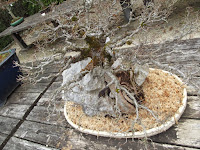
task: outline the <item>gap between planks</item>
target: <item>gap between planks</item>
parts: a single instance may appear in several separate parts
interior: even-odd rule
[[[15,133],[25,120],[29,114],[37,104],[37,103],[42,96],[43,94],[44,96],[44,94],[56,79],[56,77],[54,77],[44,90],[37,98],[32,105],[31,105],[22,118],[22,120],[20,120],[18,124],[17,124],[15,128],[13,128],[11,132],[0,146],[0,149],[3,149],[5,146]]]

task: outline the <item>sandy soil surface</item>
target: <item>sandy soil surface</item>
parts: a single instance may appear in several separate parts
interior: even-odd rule
[[[188,35],[183,37],[183,39],[194,38],[199,38],[200,36],[200,27],[197,25],[200,25],[200,1],[198,0],[183,0],[176,8],[172,14],[171,14],[166,22],[159,23],[155,25],[150,29],[147,30],[149,31],[143,31],[135,35],[131,38],[132,44],[130,45],[125,44],[125,45],[121,47],[132,47],[139,44],[143,42],[148,43],[161,43],[170,40],[174,39],[176,37],[181,35],[182,33],[187,31],[192,24],[194,31],[189,34]],[[41,59],[48,56],[53,54],[55,51],[59,50],[63,50],[66,44],[65,43],[61,41],[57,41],[42,50],[40,48],[34,47],[25,51],[21,51],[21,48],[15,43],[14,43],[8,48],[16,48],[18,57],[22,63],[36,60]],[[38,25],[31,29],[24,32],[22,36],[24,40],[28,45],[31,44],[36,41],[37,36],[42,28],[44,27],[40,25]],[[119,35],[126,33],[127,31],[134,30],[136,25],[137,25],[137,22],[132,22],[128,27],[124,28],[123,28],[112,37],[110,37],[111,39],[116,37]],[[121,12],[120,19],[123,20],[123,15]],[[191,13],[186,13],[189,9]]]

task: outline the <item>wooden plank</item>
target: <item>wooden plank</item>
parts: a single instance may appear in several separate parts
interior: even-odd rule
[[[183,113],[183,117],[186,118],[195,119],[199,119],[200,117],[200,98],[196,96],[188,96],[187,102],[187,106],[185,112]],[[43,106],[43,108],[47,107],[50,103],[51,102],[51,98],[46,97],[42,97],[39,101],[37,105],[38,106]],[[58,101],[57,103],[59,103]],[[40,108],[36,108],[38,109]],[[39,111],[41,110],[37,110]]]
[[[18,33],[12,33],[11,35],[14,40],[21,48],[22,49],[26,49],[28,46],[27,45]]]
[[[31,106],[27,105],[23,105],[13,104],[9,104],[11,105],[6,105],[0,109],[0,115],[2,116],[9,117],[13,118],[22,119],[24,115],[29,108]]]
[[[44,67],[45,73],[46,74],[54,73],[54,74],[59,72],[62,66],[58,64],[53,64],[55,63],[48,65]]]
[[[174,53],[170,55],[168,55],[161,57],[156,58],[156,60],[160,62],[164,62],[167,63],[165,62],[175,63],[179,62],[179,64],[184,64],[190,62],[195,63],[193,62],[198,62],[200,57],[200,52],[197,52],[193,54],[186,54],[184,55],[180,53],[182,52],[179,50],[180,52],[178,53]]]
[[[20,127],[14,135],[16,137],[17,137],[31,141],[45,145],[47,145],[51,147],[55,147],[60,148],[56,145],[63,139],[60,138],[64,138],[62,136],[63,133],[64,135],[67,130],[65,128],[58,126],[43,124],[29,121],[25,121]]]
[[[8,98],[7,104],[17,104],[30,105],[35,101],[40,94],[41,93],[21,93],[15,92],[11,94]]]
[[[42,93],[45,89],[47,86],[51,81],[47,81],[46,83],[38,83],[34,85],[32,84],[26,84],[22,85],[15,90],[15,92],[19,92],[30,93]]]
[[[46,107],[48,106],[35,106],[33,110],[30,113],[27,118],[27,120],[39,122],[48,124],[64,126],[68,126],[69,128],[69,126],[64,116],[63,109],[64,105],[59,105],[61,106],[56,106],[56,109],[52,106],[48,108]]]
[[[11,132],[16,126],[18,124],[20,120],[18,119],[11,118],[5,117],[0,116],[0,133],[7,134],[8,136]]]
[[[114,50],[118,53],[116,53],[116,57],[120,57],[120,55],[126,55],[130,57],[130,58],[133,57],[134,59],[135,55],[134,56],[136,50],[137,52],[137,53],[142,55],[147,54],[147,55],[152,53],[153,51],[154,53],[154,54],[158,56],[162,55],[163,57],[161,58],[165,58],[167,54],[170,56],[172,51],[177,54],[177,57],[181,52],[181,56],[183,51],[183,54],[191,54],[198,53],[199,55],[200,39],[200,38],[194,38],[196,39],[192,39],[177,41],[167,42],[160,44],[138,45],[140,46],[124,47],[117,48]],[[139,52],[138,50],[139,47]],[[127,59],[130,60],[132,59]]]
[[[187,93],[187,95],[190,96],[197,96],[199,91],[199,89],[193,86],[188,86],[186,87]]]
[[[168,130],[167,131],[160,134],[151,138],[154,142],[161,142],[171,144],[186,146],[190,147],[199,148],[200,148],[200,120],[190,119],[180,119],[179,124],[172,127]]]
[[[180,146],[166,144],[160,143],[156,143],[152,141],[148,141],[144,139],[139,140],[135,139],[116,139],[112,138],[96,137],[91,135],[81,134],[83,137],[92,142],[98,144],[104,144],[111,147],[113,146],[114,147],[118,150],[120,149],[129,150],[195,150],[195,148],[184,147]],[[104,147],[102,146],[101,146],[102,148]],[[101,148],[98,149],[101,150]]]
[[[170,128],[167,132],[165,132],[163,136],[163,133],[162,133],[154,138],[152,139],[156,142],[166,143],[173,144],[177,145],[176,144],[190,147],[195,147],[199,148],[200,146],[200,135],[194,136],[193,135],[194,133],[198,134],[200,130],[199,127],[200,129],[199,123],[200,125],[200,120],[181,119],[178,125],[178,126]],[[61,119],[58,119],[58,118],[63,118],[59,116],[61,116],[64,114],[61,114],[57,116],[54,114],[48,118],[48,115],[45,107],[40,107],[38,106],[34,108],[34,109],[28,117],[28,120],[33,120],[39,122],[58,125],[70,127],[67,123],[66,124],[65,118]],[[57,119],[61,121],[62,122],[57,122]],[[188,137],[194,137],[192,138],[186,138]],[[193,130],[192,132],[189,130]],[[185,141],[183,140],[187,140],[187,142]],[[182,132],[185,131],[186,133]],[[42,114],[40,113],[43,112]],[[180,140],[175,140],[178,139]]]
[[[177,40],[169,42],[167,42],[160,44],[153,44],[143,45],[139,45],[140,51],[142,52],[151,53],[152,51],[160,49],[160,50],[155,53],[157,54],[161,54],[169,52],[172,50],[179,50],[185,52],[191,51],[198,50],[200,46],[200,38],[195,38],[193,39],[189,39],[177,41]],[[124,47],[116,48],[117,51],[121,50],[126,51],[131,51],[135,49],[136,51],[138,48],[138,46],[130,46],[128,47]]]
[[[58,81],[60,82],[56,82],[52,83],[52,84],[48,89],[46,92],[47,93],[51,93],[55,92],[55,90],[59,88],[60,87],[61,87],[62,82]]]
[[[176,62],[176,67],[177,69],[183,71],[181,72],[186,72],[186,71],[190,73],[191,74],[193,74],[193,76],[200,76],[200,70],[198,70],[199,66],[199,61],[194,62],[196,61],[191,61],[189,62],[188,62],[184,64],[177,64]]]
[[[0,145],[4,142],[8,135],[7,135],[0,133]]]
[[[44,79],[39,82],[40,84],[45,83],[50,83],[51,81],[60,70],[62,67],[62,66],[58,64],[51,63],[49,64],[48,65],[43,67],[43,73],[39,74],[37,77],[37,79],[40,79],[42,77],[47,77],[51,75],[53,76],[48,79]],[[31,61],[31,63],[22,64],[28,66],[29,66],[33,67],[32,66],[36,67],[42,63],[42,61],[36,61],[38,62],[33,62],[33,65]],[[25,54],[25,51],[24,52]]]
[[[48,106],[49,104],[50,101],[51,103],[52,99],[52,98],[55,94],[56,90],[60,87],[61,87],[61,83],[62,84],[59,80],[59,82],[56,82],[52,83],[52,84],[40,99],[37,104],[37,105],[42,106]],[[61,99],[60,99],[58,100],[57,98],[57,101],[61,101]],[[60,93],[60,98],[61,98],[61,94]],[[54,99],[53,101],[55,101]]]
[[[103,149],[108,150],[129,149],[157,149],[161,150],[166,149],[171,149],[180,150],[187,149],[189,150],[189,148],[175,146],[164,144],[160,144],[146,141],[138,140],[134,141],[130,139],[126,141],[126,139],[118,139],[99,137],[98,138],[95,136],[83,134],[73,129],[50,125],[33,122],[27,121],[25,121],[14,135],[16,137],[30,141],[31,141],[52,147],[61,149],[65,150],[66,149],[74,149],[81,150],[90,149],[101,150]]]
[[[48,95],[47,93],[45,93],[46,96],[43,95],[42,98],[40,98],[40,100],[38,101],[37,106],[45,106],[48,107],[50,103],[53,100],[51,99],[51,95]],[[47,95],[48,95],[48,96]]]
[[[200,96],[200,89],[199,91],[200,87],[200,77],[191,77],[193,78],[189,81],[189,85],[193,86],[196,91],[196,95],[198,93]],[[200,67],[199,68],[200,70]]]
[[[50,148],[49,148],[45,146],[35,143],[21,139],[13,137],[8,141],[8,142],[3,149],[4,150],[56,150],[58,149]]]
[[[188,100],[186,109],[184,113],[183,112],[183,116],[184,118],[188,118],[199,119],[200,117],[200,97],[194,96],[188,96],[188,97],[187,101]]]
[[[57,77],[55,81],[56,82],[61,82],[62,84],[63,79],[62,75],[61,75]]]
[[[47,107],[51,104],[52,105],[56,104],[57,105],[61,105],[61,103],[63,108],[64,106],[63,101],[61,97],[60,98],[61,94],[58,98],[54,99],[52,98],[54,97],[52,97],[54,93],[53,94],[53,90],[52,93],[45,93],[40,99],[37,104],[37,106],[42,106]]]
[[[51,82],[54,77],[53,76],[47,79],[43,79],[38,82],[38,83],[43,84],[47,84]],[[41,79],[43,77],[48,77],[50,75],[48,74],[40,74],[39,76],[38,74],[38,79]],[[55,74],[57,73],[52,73]]]
[[[42,73],[46,75],[46,74],[53,73],[58,73],[60,69],[62,64],[60,65],[61,64],[56,64],[53,62],[52,62],[47,65],[43,67],[44,72]],[[40,66],[43,60],[39,60],[39,61],[24,63],[22,64],[24,65],[33,67],[37,67],[39,64]],[[26,53],[26,51],[22,51],[25,53]]]
[[[136,52],[137,50],[137,55],[141,55],[136,57],[139,59],[144,60],[144,55],[151,56],[153,51],[157,51],[160,47],[160,50],[153,54],[157,57],[153,58],[153,59],[163,64],[170,64],[170,66],[172,66],[176,65],[176,68],[180,69],[183,72],[187,74],[188,73],[194,73],[192,77],[200,75],[199,68],[200,53],[199,49],[200,45],[200,38],[195,38],[197,39],[184,40],[180,41],[168,42],[162,44],[158,44],[144,45],[139,47],[139,51],[138,52],[138,47],[120,48],[116,50],[116,58],[122,58],[125,60],[132,60],[132,61],[136,60],[135,58]]]

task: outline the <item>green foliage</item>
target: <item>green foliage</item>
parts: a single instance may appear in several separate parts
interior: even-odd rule
[[[0,32],[4,30],[7,26],[10,26],[10,22],[12,19],[12,18],[7,11],[8,10],[4,10],[0,9],[0,17],[1,15],[0,20]]]
[[[145,22],[142,22],[141,24],[141,28],[142,27],[146,26]]]
[[[78,21],[78,18],[75,16],[73,16],[71,20],[74,21]]]
[[[4,48],[13,41],[11,37],[9,36],[4,36],[6,37],[1,37],[0,40],[0,51],[4,50],[2,49]]]
[[[86,57],[91,57],[91,49],[89,48],[85,48],[81,49],[81,59],[88,58]]]
[[[89,47],[92,49],[96,49],[97,50],[101,48],[100,40],[93,36],[89,37],[91,36],[86,36],[85,40],[88,45],[89,43]]]
[[[23,17],[29,16],[34,14],[38,12],[40,9],[40,4],[39,6],[36,0],[28,0],[30,1],[25,0],[21,0],[22,7],[23,7],[25,11],[26,12],[22,14],[24,14]]]
[[[125,43],[128,45],[131,45],[132,43],[133,42],[129,40]]]
[[[47,6],[53,3],[59,4],[63,2],[65,0],[41,0],[44,5]]]
[[[118,89],[116,89],[116,92],[119,93],[121,91]]]
[[[106,51],[106,46],[105,44],[104,48],[101,53],[101,57],[106,58],[107,58],[109,63],[112,61],[112,56],[108,53]]]
[[[0,63],[7,58],[10,54],[7,52],[8,53],[0,54]]]
[[[0,9],[0,17],[1,15],[0,22],[0,32],[1,32],[7,28],[7,26],[10,26],[10,22],[12,18],[11,17],[6,10],[4,10]],[[5,47],[11,42],[12,42],[12,38],[9,36],[4,37],[0,38],[0,51]]]

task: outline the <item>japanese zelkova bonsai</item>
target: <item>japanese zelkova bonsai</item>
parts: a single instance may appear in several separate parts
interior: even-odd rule
[[[15,2],[19,0],[3,0],[1,1],[0,2],[0,7],[3,9],[7,9],[8,12],[11,16],[12,17],[11,26],[15,26],[21,23],[22,21],[23,23],[24,18],[22,17],[15,16],[12,11],[11,8],[14,2],[15,4]]]
[[[69,14],[58,17],[56,21],[60,24],[56,27],[48,25],[41,32],[46,33],[45,38],[49,39],[37,47],[48,47],[48,44],[57,43],[58,39],[64,39],[64,48],[59,50],[50,57],[46,58],[39,62],[36,62],[30,67],[19,65],[26,70],[26,76],[22,77],[22,81],[36,83],[42,80],[63,75],[63,80],[62,85],[52,94],[51,102],[61,97],[65,102],[65,106],[64,110],[67,121],[76,129],[86,133],[103,136],[123,138],[140,138],[157,134],[166,130],[174,124],[179,119],[186,107],[187,97],[185,86],[181,78],[186,79],[185,73],[183,73],[175,62],[170,66],[167,55],[172,55],[179,52],[177,49],[163,49],[165,41],[157,45],[148,44],[153,41],[152,35],[148,40],[148,32],[152,29],[165,22],[172,11],[175,0],[169,1],[164,8],[149,1],[143,6],[141,14],[134,17],[130,17],[128,22],[124,23],[120,17],[123,12],[119,3],[112,2],[108,0],[103,1],[93,0],[86,0],[83,7],[77,4],[77,10],[71,11]],[[61,68],[57,74],[48,74],[48,76],[38,76],[39,73],[43,72],[45,67],[52,62]],[[179,37],[175,37],[172,41],[179,41],[185,33],[181,29]],[[132,2],[129,7],[133,7]],[[137,39],[134,44],[135,37]],[[128,48],[132,44],[132,48]]]

